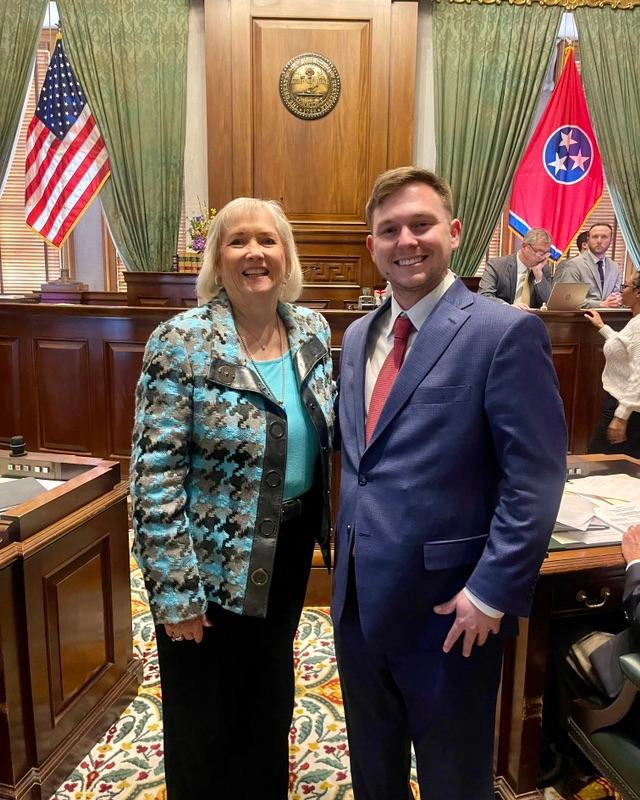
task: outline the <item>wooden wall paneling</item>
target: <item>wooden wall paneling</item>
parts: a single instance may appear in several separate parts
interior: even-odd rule
[[[39,411],[39,430],[38,449],[76,452],[80,454],[92,453],[91,421],[93,417],[90,393],[89,341],[85,340],[37,338],[33,341],[35,368],[35,378],[34,389],[37,395]]]
[[[108,577],[108,539],[103,538],[72,561],[62,565],[45,576],[43,589],[49,662],[51,696],[50,701],[51,721],[53,725],[67,706],[115,660],[110,617],[111,607]]]
[[[413,144],[417,41],[418,3],[400,1],[392,2],[391,11],[389,102],[389,132],[387,152],[387,168],[409,165],[413,163]]]
[[[104,352],[106,379],[106,390],[109,458],[128,459],[131,451],[131,433],[135,404],[135,390],[141,370],[144,351],[144,342],[104,341]]]
[[[20,390],[20,379],[19,340],[17,336],[4,336],[0,333],[0,437],[9,438],[20,430],[21,419],[20,408],[21,395]]]
[[[60,537],[47,547],[41,547],[25,559],[24,567],[26,604],[29,610],[27,623],[29,646],[29,667],[32,679],[33,713],[35,724],[37,759],[41,763],[83,722],[88,709],[93,709],[126,670],[131,657],[131,638],[123,635],[131,621],[128,587],[124,586],[122,576],[128,574],[128,541],[121,533],[127,523],[125,502],[120,502]],[[119,598],[116,609],[113,597]]]
[[[370,21],[300,20],[283,19],[269,20],[253,20],[253,52],[251,82],[253,90],[253,189],[258,196],[276,198],[282,203],[293,222],[330,221],[334,225],[345,223],[362,223],[362,211],[366,200],[369,154],[372,144],[370,116],[371,72],[377,63],[370,60],[371,26]],[[300,119],[286,109],[279,96],[279,77],[285,64],[302,51],[322,54],[334,63],[341,77],[341,90],[338,102],[331,112],[322,118],[312,120]]]
[[[552,347],[552,357],[554,366],[558,379],[567,425],[569,442],[574,440],[575,420],[578,395],[579,373],[579,345],[557,345]]]
[[[359,289],[363,286],[373,287],[382,284],[382,280],[371,258],[366,246],[366,229],[330,231],[304,226],[296,226],[296,240],[304,272],[305,286],[317,283],[325,283],[322,261],[343,260],[353,263],[356,272],[352,282],[345,281],[339,272],[332,271],[327,276],[333,285],[348,286],[356,288],[355,299],[361,293]],[[323,293],[328,300],[334,295],[331,291]],[[320,269],[316,271],[315,265],[320,265]],[[364,206],[362,212],[364,217]]]
[[[14,598],[22,592],[22,583],[17,563],[0,570],[0,669],[0,741],[7,745],[7,751],[0,754],[0,784],[11,785],[17,782],[27,770],[35,755],[35,741],[32,720],[28,704],[19,702],[28,692],[28,652],[21,633],[26,627],[26,611],[24,603],[15,603]]]
[[[231,26],[231,0],[205,0],[205,59],[206,109],[208,152],[207,164],[208,172],[208,207],[220,208],[233,198],[233,112]]]

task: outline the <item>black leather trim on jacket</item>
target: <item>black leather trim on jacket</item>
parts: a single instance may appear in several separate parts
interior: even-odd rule
[[[280,516],[284,487],[286,463],[288,425],[283,411],[279,414],[274,411],[266,410],[266,427],[267,431],[255,526],[244,603],[244,613],[250,616],[262,617],[266,616],[274,562],[280,524]]]

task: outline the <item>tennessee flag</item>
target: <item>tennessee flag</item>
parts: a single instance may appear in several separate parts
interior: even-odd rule
[[[515,176],[509,211],[509,226],[522,237],[532,227],[542,227],[549,231],[552,241],[551,256],[554,261],[559,260],[581,227],[586,217],[600,198],[603,188],[603,173],[601,159],[591,124],[581,80],[573,56],[573,49],[569,47],[561,75],[538,125],[533,134]]]

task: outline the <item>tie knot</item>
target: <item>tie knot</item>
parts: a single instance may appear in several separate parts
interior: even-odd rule
[[[394,335],[394,339],[400,339],[406,341],[413,329],[413,325],[411,321],[407,316],[399,315],[396,319],[393,330]]]
[[[597,261],[597,265],[599,269],[602,269],[604,265],[604,261],[601,259]]]

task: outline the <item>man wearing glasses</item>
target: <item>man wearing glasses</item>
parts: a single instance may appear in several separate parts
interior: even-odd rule
[[[479,293],[503,303],[512,305],[522,310],[541,307],[548,299],[551,288],[552,271],[548,263],[551,241],[549,233],[543,228],[531,228],[524,237],[521,249],[515,253],[489,260],[479,283]]]

